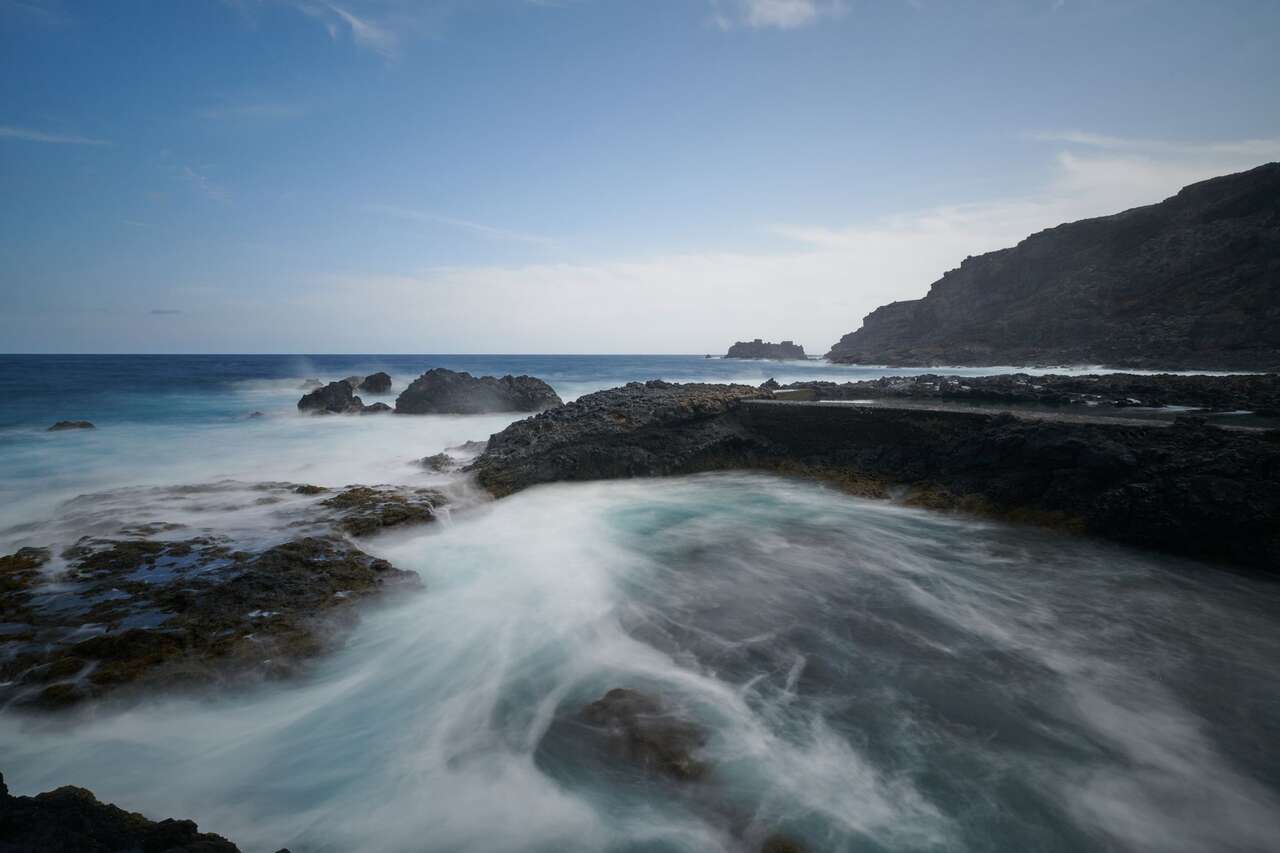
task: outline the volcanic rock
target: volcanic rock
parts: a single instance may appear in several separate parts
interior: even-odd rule
[[[724,414],[744,399],[769,398],[769,391],[744,385],[674,384],[656,380],[588,394],[573,402],[517,422],[491,437],[485,452],[467,469],[476,472],[482,485],[495,495],[503,495],[543,482],[673,474],[714,465],[718,456],[737,457],[754,439]]]
[[[700,726],[673,713],[657,698],[632,689],[613,688],[600,699],[585,706],[579,714],[582,720],[604,731],[613,750],[621,756],[651,771],[682,781],[697,780],[705,774],[707,767],[693,756],[707,738]]]
[[[552,388],[543,380],[528,376],[475,377],[468,373],[435,368],[421,375],[397,398],[395,409],[397,413],[420,414],[471,414],[501,412],[536,412],[562,405],[562,401]]]
[[[200,833],[194,821],[168,819],[157,822],[143,816],[97,800],[93,793],[83,788],[66,786],[31,797],[12,797],[0,774],[0,850],[4,853],[26,853],[31,850],[46,853],[85,853],[100,851],[143,851],[151,853],[238,853],[238,848],[225,838],[211,833]]]
[[[389,392],[391,387],[391,378],[386,372],[378,372],[365,377],[358,385],[358,390],[369,393],[380,394],[384,394]]]
[[[363,404],[359,397],[353,395],[353,385],[346,381],[330,382],[330,383],[303,396],[297,404],[298,410],[317,414],[359,412],[363,409]]]
[[[1030,365],[1103,364],[1129,367],[1280,369],[1280,193],[1280,162],[1193,184],[1163,202],[1109,216],[1061,225],[1028,237],[1015,247],[968,258],[933,284],[925,298],[888,304],[867,315],[860,329],[843,337],[826,355],[835,362],[902,365]]]
[[[777,344],[757,338],[749,342],[738,341],[729,348],[725,358],[753,359],[788,360],[807,359],[803,347],[787,340]]]

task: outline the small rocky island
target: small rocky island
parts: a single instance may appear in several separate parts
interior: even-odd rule
[[[766,342],[756,337],[753,341],[747,342],[740,341],[733,344],[726,354],[725,358],[783,360],[803,360],[807,358],[802,346],[796,344],[790,340],[785,340],[779,343]]]
[[[1280,365],[1280,162],[1190,185],[1163,202],[1104,217],[1065,224],[1032,235],[1013,247],[968,258],[933,284],[924,298],[887,304],[866,316],[860,329],[843,337],[826,355],[833,362],[911,366],[1099,364],[1139,368],[1274,370]]]
[[[442,368],[435,368],[422,374],[400,394],[395,403],[395,411],[400,414],[474,414],[508,412],[537,412],[562,405],[562,401],[549,384],[538,378],[525,375],[496,377],[488,376],[476,377],[467,372],[454,371]]]

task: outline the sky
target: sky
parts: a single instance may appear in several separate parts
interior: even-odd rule
[[[881,303],[924,296],[930,284],[970,255],[1005,247],[1044,227],[1158,201],[1190,182],[1280,159],[1280,3],[1268,0],[551,0],[0,0],[0,352],[720,353],[739,338],[792,339],[819,355]]]

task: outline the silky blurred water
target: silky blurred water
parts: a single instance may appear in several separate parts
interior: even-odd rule
[[[165,698],[58,722],[0,714],[0,769],[16,794],[72,783],[151,817],[185,816],[253,851],[752,851],[779,832],[815,851],[1268,851],[1280,836],[1280,623],[1280,587],[1245,575],[1055,534],[856,499],[813,483],[753,474],[722,474],[672,479],[549,486],[460,510],[440,524],[361,541],[364,548],[424,577],[425,592],[369,609],[347,644],[301,679],[245,691]],[[637,378],[748,380],[878,375],[874,369],[724,362],[687,357],[533,360],[422,357],[316,360],[226,356],[153,370],[125,358],[63,368],[6,362],[4,399],[27,400],[5,414],[1,554],[23,544],[48,544],[100,519],[194,514],[245,537],[285,536],[272,509],[168,506],[162,485],[277,479],[322,483],[441,483],[414,460],[500,429],[510,417],[297,416],[298,382],[387,369],[399,387],[427,366],[544,375],[567,397]],[[618,685],[654,692],[708,731],[706,780],[671,783],[595,753],[573,717],[581,706]],[[60,418],[90,418],[94,432],[43,433]]]

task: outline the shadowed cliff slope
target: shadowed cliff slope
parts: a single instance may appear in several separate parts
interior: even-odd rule
[[[968,258],[933,284],[925,298],[888,304],[867,315],[861,329],[843,337],[826,356],[836,362],[904,365],[968,365],[1096,363],[1130,367],[1280,369],[1280,162],[1254,169],[1193,184],[1163,202],[1109,216],[1060,225],[1028,237],[1015,247]]]

